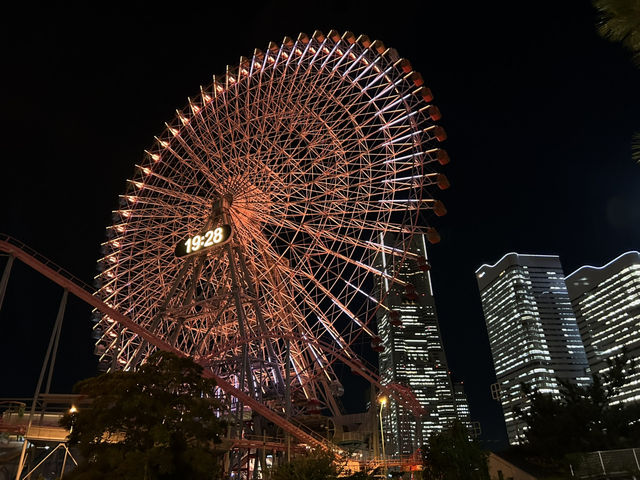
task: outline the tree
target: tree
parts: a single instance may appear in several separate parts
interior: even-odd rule
[[[218,406],[212,396],[216,382],[202,377],[202,367],[190,360],[165,352],[156,352],[135,372],[111,372],[79,382],[74,388],[74,392],[88,396],[91,401],[91,407],[64,416],[60,423],[71,430],[69,442],[78,445],[85,460],[79,466],[68,478],[76,480],[108,479],[216,479],[219,472],[219,454],[214,448],[224,427],[214,413]]]
[[[375,477],[365,472],[358,472],[345,476],[344,466],[347,462],[336,461],[336,458],[328,452],[317,452],[312,452],[308,455],[295,457],[291,462],[275,467],[268,478],[271,480],[336,480],[339,478],[342,480],[374,480]]]
[[[602,37],[615,42],[619,42],[626,48],[632,52],[632,58],[635,64],[640,66],[640,0],[594,0],[593,4],[598,11],[599,15],[599,21],[598,32]],[[640,163],[640,132],[634,134],[632,146],[632,157],[636,162]]]
[[[325,453],[314,453],[309,456],[302,456],[294,458],[288,463],[280,465],[273,470],[270,476],[271,480],[332,480],[337,479],[338,473],[338,468],[331,456]]]
[[[610,399],[618,393],[628,374],[636,368],[623,350],[622,354],[609,361],[609,369],[605,375],[594,374],[592,383],[584,388],[568,382],[559,380],[560,386],[560,394],[558,398],[532,390],[525,385],[522,392],[530,399],[530,408],[525,413],[521,410],[517,412],[527,422],[526,441],[526,450],[536,457],[554,460],[558,463],[569,453],[621,448],[636,447],[640,441],[640,404],[626,405],[622,404],[610,405]]]
[[[611,41],[620,42],[623,46],[631,51],[633,55],[633,59],[636,64],[640,66],[640,0],[594,0],[593,3],[599,14],[599,22],[598,31],[601,36]]]
[[[456,419],[449,427],[431,436],[425,452],[425,479],[430,480],[489,480],[488,465],[488,452],[484,451],[476,442],[469,439],[469,432],[466,426]]]

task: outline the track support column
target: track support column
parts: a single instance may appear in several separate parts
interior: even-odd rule
[[[10,255],[4,269],[2,277],[0,281],[0,310],[1,310],[3,303],[4,298],[11,270],[15,257],[12,255]]]
[[[57,350],[60,333],[68,296],[68,291],[65,287],[54,326],[42,366],[39,378],[36,387],[31,407],[23,445],[16,475],[16,480],[20,480],[20,476],[24,467],[25,455],[28,441],[26,437],[28,434],[32,424],[37,402],[40,395],[42,385],[47,367],[49,364],[49,373],[47,381],[47,392],[49,390],[56,354],[54,350],[54,344]],[[50,366],[49,361],[52,355],[53,350],[53,357]]]

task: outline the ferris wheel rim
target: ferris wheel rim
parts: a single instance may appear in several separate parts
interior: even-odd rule
[[[282,206],[273,200],[274,192],[265,190],[263,177],[272,179],[278,177],[271,171],[267,171],[267,168],[259,170],[256,166],[256,162],[252,162],[247,158],[237,158],[238,165],[236,166],[222,162],[218,164],[221,170],[225,171],[228,179],[232,180],[234,192],[242,197],[242,192],[250,192],[254,195],[253,199],[245,199],[239,202],[237,213],[238,222],[236,226],[241,225],[240,233],[244,227],[248,229],[238,240],[241,246],[247,247],[246,240],[243,245],[242,238],[246,239],[249,233],[254,234],[252,238],[256,242],[261,244],[263,249],[270,243],[259,238],[255,235],[256,229],[252,229],[243,223],[242,217],[247,218],[251,221],[259,222],[263,222],[262,225],[272,225],[268,222],[275,222],[275,217],[269,214],[270,209],[274,209],[280,212],[282,216],[276,226],[278,229],[271,232],[277,236],[282,235],[280,239],[283,243],[290,242],[288,247],[279,253],[277,249],[273,250],[274,257],[263,264],[268,266],[263,273],[265,278],[269,275],[278,270],[280,275],[292,272],[291,260],[295,260],[294,255],[299,259],[304,258],[308,264],[303,268],[308,268],[308,271],[297,270],[298,275],[290,279],[292,287],[303,300],[308,308],[308,314],[302,314],[302,318],[306,320],[309,313],[314,314],[317,318],[316,322],[323,325],[329,337],[332,337],[336,344],[344,348],[350,348],[357,339],[362,335],[368,335],[372,337],[376,334],[370,326],[377,310],[384,308],[384,291],[380,296],[380,300],[375,299],[363,291],[366,282],[370,282],[374,275],[376,275],[392,283],[397,282],[397,270],[391,270],[392,273],[388,274],[380,271],[374,272],[375,269],[370,265],[365,269],[365,262],[361,261],[365,258],[357,259],[350,258],[348,254],[343,253],[340,248],[344,249],[345,236],[349,237],[350,244],[353,249],[359,249],[365,252],[371,258],[371,252],[375,250],[376,252],[384,251],[384,247],[372,247],[371,242],[375,243],[376,239],[371,237],[371,232],[375,232],[383,236],[390,232],[409,238],[416,232],[420,230],[418,223],[418,214],[423,203],[423,189],[433,184],[432,179],[425,180],[422,171],[425,165],[425,158],[430,162],[435,162],[438,155],[422,147],[423,143],[433,146],[433,139],[441,140],[436,135],[434,128],[437,127],[433,122],[428,123],[427,127],[423,129],[416,126],[416,118],[422,118],[423,126],[426,121],[424,117],[423,110],[417,110],[405,104],[409,101],[407,98],[400,98],[400,104],[396,98],[393,102],[388,102],[381,107],[375,116],[384,118],[386,112],[391,110],[394,103],[398,105],[402,104],[401,113],[392,118],[385,123],[379,125],[375,123],[379,119],[369,120],[357,128],[352,129],[361,136],[358,141],[353,143],[359,148],[370,138],[378,138],[374,135],[387,135],[387,131],[404,121],[405,131],[409,131],[406,137],[400,136],[395,137],[390,135],[380,138],[387,138],[386,142],[379,142],[372,148],[364,151],[353,157],[342,156],[344,162],[343,167],[362,159],[372,154],[376,155],[373,168],[370,162],[367,171],[365,166],[355,170],[356,173],[363,176],[362,185],[358,184],[350,185],[351,190],[355,191],[363,185],[368,186],[367,181],[372,179],[365,176],[366,171],[380,172],[385,172],[389,170],[381,170],[381,165],[386,165],[390,162],[397,161],[399,164],[401,160],[405,162],[402,167],[404,173],[411,173],[414,168],[419,169],[418,173],[414,176],[410,175],[402,177],[394,171],[393,178],[388,178],[389,182],[394,182],[399,186],[384,190],[385,186],[378,190],[374,190],[373,186],[365,195],[374,197],[364,197],[367,198],[379,198],[377,207],[371,207],[367,215],[378,218],[382,215],[382,222],[376,221],[370,225],[366,215],[360,220],[354,221],[350,218],[346,218],[348,214],[344,209],[342,212],[335,212],[331,209],[339,208],[334,205],[339,204],[339,198],[329,201],[328,195],[331,190],[322,190],[322,182],[332,181],[338,182],[341,176],[346,174],[339,171],[339,167],[333,172],[326,169],[321,175],[313,176],[313,169],[315,165],[310,166],[310,179],[301,185],[305,188],[311,189],[316,188],[316,193],[318,201],[327,197],[322,204],[326,210],[325,215],[327,220],[323,220],[324,224],[319,222],[318,229],[314,228],[314,225],[295,228],[295,221],[300,221],[304,222],[308,218],[319,218],[318,211],[315,210],[310,198],[302,198],[292,202],[287,202],[286,207],[291,210],[282,210]],[[228,99],[233,98],[233,91],[238,92],[241,88],[245,79],[248,86],[253,75],[259,68],[261,76],[271,67],[271,74],[267,73],[265,78],[271,78],[275,75],[277,66],[283,62],[288,66],[292,61],[296,55],[302,56],[312,52],[314,60],[319,58],[318,65],[320,70],[330,63],[331,56],[344,47],[344,52],[341,52],[340,59],[336,59],[332,72],[338,71],[343,73],[342,77],[348,76],[352,70],[358,74],[350,79],[354,82],[362,78],[366,78],[367,72],[374,72],[377,67],[380,70],[373,77],[365,87],[371,89],[378,88],[378,97],[372,98],[370,102],[377,108],[377,98],[384,93],[385,89],[394,88],[398,87],[388,87],[380,88],[374,86],[376,82],[394,73],[393,81],[398,85],[402,82],[407,83],[412,81],[413,72],[408,76],[404,74],[406,73],[405,65],[402,61],[398,60],[394,62],[385,59],[384,55],[391,55],[389,49],[385,49],[380,42],[369,42],[368,38],[360,37],[359,39],[351,38],[348,32],[341,37],[336,38],[336,34],[331,31],[327,37],[316,32],[312,38],[307,37],[306,44],[302,35],[295,41],[290,41],[286,37],[281,46],[273,49],[271,44],[269,48],[265,53],[256,51],[250,60],[248,59],[241,60],[237,68],[233,67],[227,67],[227,71],[220,81],[215,76],[212,86],[207,89],[201,88],[201,93],[199,97],[194,100],[189,99],[188,106],[182,111],[178,111],[176,118],[171,123],[167,123],[167,129],[158,137],[156,137],[156,143],[146,153],[146,164],[137,167],[139,176],[129,182],[129,189],[124,196],[127,207],[117,210],[116,215],[120,216],[119,223],[112,225],[116,230],[122,225],[130,225],[135,222],[128,220],[136,217],[136,208],[135,204],[144,195],[144,191],[151,191],[156,195],[165,195],[167,200],[165,207],[167,212],[175,213],[176,217],[180,212],[182,207],[180,201],[193,205],[197,205],[199,209],[205,209],[211,201],[211,199],[207,200],[196,195],[183,184],[175,181],[172,183],[171,179],[159,174],[165,171],[170,173],[176,171],[176,166],[166,166],[165,170],[159,172],[155,170],[155,166],[163,162],[162,156],[169,152],[179,162],[175,165],[185,165],[187,164],[178,152],[181,147],[185,150],[195,150],[198,145],[199,141],[194,141],[189,145],[185,139],[189,138],[189,132],[195,132],[196,128],[200,128],[207,124],[207,122],[213,121],[213,116],[207,120],[197,120],[201,117],[204,118],[204,114],[210,106],[210,114],[215,116],[216,121],[219,121],[218,110],[216,106],[215,112],[213,106],[218,99],[222,99],[220,103],[221,110],[226,109],[226,114],[231,115],[234,113],[229,110],[233,108],[240,109],[238,101],[234,106],[229,106]],[[312,148],[318,148],[323,145],[321,141],[325,138],[321,133],[309,134],[313,131],[314,124],[309,122],[320,120],[314,118],[320,115],[309,115],[300,126],[300,140],[292,133],[284,138],[288,146],[294,151],[298,150],[302,151],[306,148],[309,153]],[[325,300],[329,299],[334,305],[330,307],[332,312],[350,319],[358,326],[349,326],[348,340],[342,344],[340,340],[341,336],[340,331],[332,331],[332,327],[324,325],[325,321],[320,318],[323,314],[323,304],[320,296],[323,295]],[[204,160],[195,155],[188,157],[196,164],[197,169],[202,171],[203,181],[209,182],[213,187],[216,180],[216,173],[206,168],[203,168],[205,160],[211,160],[211,158],[220,158],[220,148],[215,152],[209,152],[208,156]],[[373,307],[368,309],[368,315],[363,319],[358,319],[359,313],[355,314],[349,310],[349,306],[357,296],[364,302],[370,301],[376,304]],[[324,280],[319,280],[314,274],[313,266],[318,269],[323,269],[322,275],[337,275],[342,282],[335,294],[333,291],[334,285],[328,288],[328,282]],[[422,138],[423,134],[426,139],[425,141],[419,140],[417,147],[413,145],[397,152],[394,149],[394,143],[399,143],[406,140],[412,142],[418,137]],[[246,177],[242,177],[241,166],[247,168],[252,167],[256,168],[256,177],[260,182],[251,181],[251,178]],[[299,254],[294,245],[294,241],[301,241],[303,238],[307,243],[305,252]],[[282,160],[278,160],[274,165],[284,171],[287,163],[293,164],[293,160],[287,160],[284,155]],[[164,233],[164,235],[174,241],[186,232],[186,228],[177,233]],[[178,189],[182,189],[180,193],[181,198],[172,197],[170,189],[166,185],[172,185]],[[142,315],[152,316],[158,314],[154,314],[153,305],[140,310]],[[353,62],[342,70],[336,70],[340,64],[346,62],[344,61],[353,54]],[[98,293],[110,300],[108,287],[102,286]],[[404,86],[403,92],[409,92],[417,96],[421,90]],[[126,278],[130,284],[139,280],[142,275],[141,273]],[[395,195],[396,191],[405,192],[409,192],[409,197],[396,199]],[[397,214],[402,214],[403,221],[399,223],[391,221],[391,217]],[[392,254],[400,257],[399,263],[406,257],[406,251],[398,252],[393,251]],[[323,251],[326,256],[333,255],[333,260],[318,260],[319,256]],[[159,246],[157,250],[150,252],[151,257],[154,255],[160,256],[165,253]],[[229,146],[235,148],[236,144],[233,135],[229,135],[228,142]],[[167,261],[175,273],[179,267],[178,263],[167,260]],[[299,117],[305,110],[301,108],[299,112],[290,112],[294,119]],[[292,308],[290,304],[295,303],[295,296],[292,297],[286,301],[287,308]],[[386,156],[377,151],[380,149],[390,149],[391,154]],[[339,233],[335,234],[320,229],[321,226],[328,227]],[[358,107],[360,113],[369,111],[367,105]],[[305,145],[305,137],[311,135],[315,142],[307,142]],[[275,128],[280,128],[277,118],[273,123],[268,123]],[[400,76],[393,68],[397,69],[398,64],[404,73]],[[248,98],[252,90],[247,86],[245,94]],[[218,188],[213,190],[217,193],[224,195],[224,193],[219,192],[221,184],[217,184]],[[230,268],[223,265],[219,267],[223,271],[228,271]],[[340,221],[345,222],[349,222],[347,227],[340,226]],[[346,232],[351,233],[356,230],[357,236],[348,236]],[[149,205],[154,204],[148,196],[145,200]],[[126,307],[126,314],[129,314],[134,307]],[[285,258],[287,262],[286,268],[278,262],[283,262]],[[289,212],[288,215],[294,220],[287,220],[287,216],[282,212]],[[405,157],[409,158],[412,163],[414,160],[418,163],[414,165],[408,161],[407,162]],[[363,200],[356,195],[354,203]],[[353,114],[348,120],[355,124],[354,118]],[[336,128],[340,125],[339,121],[331,125]],[[152,319],[148,319],[146,325],[152,325]],[[127,228],[126,226],[124,228],[123,236],[118,238],[124,238]],[[255,252],[257,247],[253,245],[250,251]],[[309,64],[305,64],[309,71],[313,70]],[[300,264],[295,266],[300,270],[304,266]],[[100,278],[109,279],[108,273]],[[270,120],[271,117],[264,120],[265,125]],[[328,361],[328,367],[336,360]],[[346,91],[350,88],[347,86],[341,86]],[[291,230],[294,231],[293,237],[289,237]],[[329,127],[329,135],[330,138],[333,133]],[[304,292],[312,291],[314,293],[306,295]],[[354,95],[363,95],[361,90],[359,94],[357,91]],[[392,197],[386,199],[385,192]],[[118,257],[117,261],[119,265],[122,258]],[[421,152],[413,151],[419,148],[422,148]],[[387,181],[387,177],[381,177],[383,181]],[[421,86],[414,81],[416,88]],[[131,257],[135,256],[135,251],[132,251]],[[342,300],[346,298],[349,299],[346,303]],[[284,198],[276,196],[276,200]],[[334,273],[338,267],[338,274]],[[326,324],[334,325],[330,321]],[[364,270],[363,274],[358,268]],[[393,83],[390,79],[389,86]],[[281,184],[286,187],[286,182]],[[109,259],[109,254],[104,257]],[[243,68],[247,71],[243,74]],[[231,202],[231,208],[233,208],[233,202]],[[302,205],[303,209],[297,209]],[[333,214],[337,220],[333,220]],[[125,261],[131,261],[131,259],[125,259]],[[240,96],[236,92],[236,97]],[[370,127],[370,131],[365,130]],[[415,197],[410,197],[412,193]],[[345,279],[345,275],[350,275]],[[298,66],[302,65],[299,61]],[[154,263],[150,260],[149,264]],[[350,269],[354,272],[349,273]],[[281,157],[272,157],[275,159]],[[267,263],[272,262],[270,266]],[[283,89],[282,85],[278,85]],[[158,179],[162,176],[162,180]],[[193,225],[189,228],[193,229]],[[344,228],[341,232],[340,228]],[[110,345],[114,345],[113,341]],[[309,77],[304,76],[305,79]],[[401,199],[404,203],[400,202]]]

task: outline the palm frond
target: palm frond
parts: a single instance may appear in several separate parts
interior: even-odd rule
[[[640,132],[638,132],[633,135],[632,140],[632,159],[635,161],[639,164],[640,164]]]
[[[604,38],[615,42],[619,42],[626,48],[632,52],[634,63],[640,66],[640,0],[594,0],[593,5],[598,11],[599,16],[598,23],[598,32]]]

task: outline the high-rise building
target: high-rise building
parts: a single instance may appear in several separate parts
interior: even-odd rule
[[[526,425],[517,413],[517,409],[527,410],[528,402],[521,390],[521,383],[527,384],[541,393],[559,394],[558,377],[584,386],[590,382],[586,357],[564,280],[564,275],[558,256],[546,255],[523,255],[510,252],[493,265],[482,265],[476,272],[496,375],[500,388],[500,397],[510,444],[519,444]]]
[[[627,356],[640,366],[640,252],[631,251],[623,254],[602,267],[584,266],[567,276],[566,283],[585,348],[588,362],[592,373],[605,374],[609,371],[608,360],[626,350]],[[626,372],[625,382],[620,389],[619,393],[610,400],[611,404],[640,401],[640,369],[636,368],[635,373]]]
[[[383,408],[384,428],[388,455],[410,454],[433,433],[439,431],[456,418],[456,402],[441,338],[428,265],[425,239],[424,235],[415,235],[408,249],[411,254],[398,268],[397,277],[403,285],[390,283],[383,277],[377,286],[385,307],[378,310],[377,321],[380,375],[383,384],[395,383],[411,388],[420,405],[427,411],[419,423],[406,408],[392,400]],[[376,258],[376,267],[392,275],[393,256],[389,249],[393,243],[390,236],[385,237],[379,238],[384,250]]]
[[[463,382],[453,382],[454,397],[455,399],[456,416],[460,421],[469,426],[471,426],[470,410],[469,409],[468,402]]]

